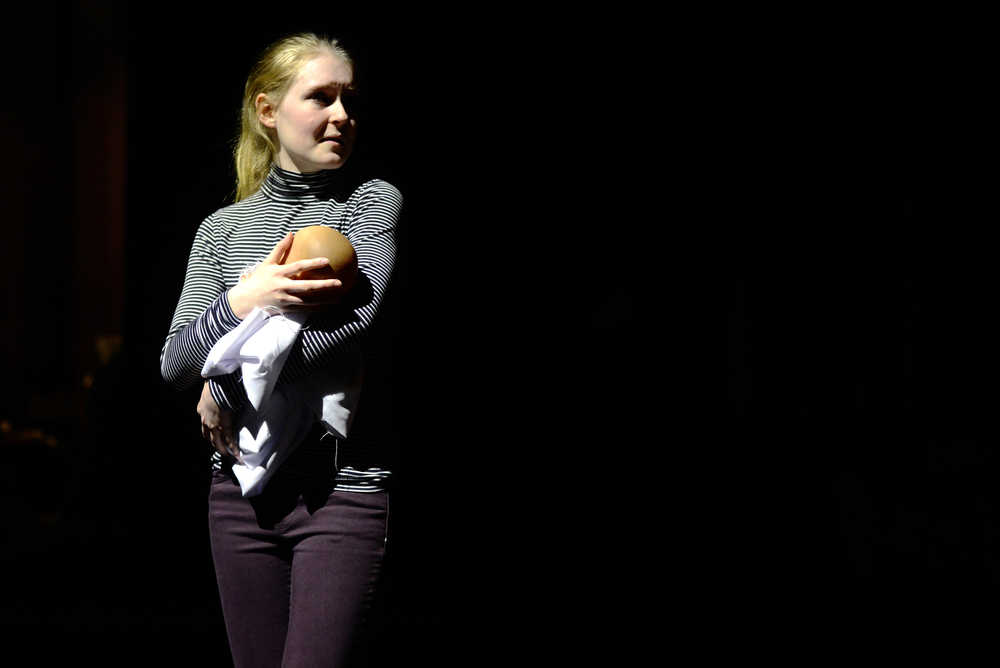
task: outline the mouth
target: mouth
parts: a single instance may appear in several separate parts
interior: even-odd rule
[[[339,145],[343,145],[342,135],[334,137],[324,137],[320,142],[331,142]]]

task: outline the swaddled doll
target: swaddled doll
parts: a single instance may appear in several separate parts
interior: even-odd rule
[[[232,470],[240,484],[244,497],[259,494],[268,480],[317,420],[338,437],[346,439],[360,389],[360,369],[346,375],[314,374],[276,389],[277,380],[298,334],[308,317],[307,313],[283,313],[275,309],[255,308],[237,327],[222,337],[211,350],[202,371],[203,378],[222,375],[241,369],[242,381],[251,405],[243,414],[237,427],[240,455]],[[327,258],[327,266],[298,272],[291,278],[308,280],[339,279],[343,285],[338,291],[341,298],[350,291],[357,278],[358,264],[354,248],[346,237],[334,229],[319,225],[303,228],[294,235],[291,246],[282,264],[310,258]],[[249,268],[240,278],[245,281],[252,273],[254,268]]]

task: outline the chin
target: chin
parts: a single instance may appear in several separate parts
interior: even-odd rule
[[[334,156],[316,162],[315,164],[322,169],[338,169],[344,166],[347,161],[347,156]]]

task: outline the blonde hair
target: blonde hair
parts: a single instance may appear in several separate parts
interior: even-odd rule
[[[345,49],[334,39],[312,33],[298,33],[280,39],[266,48],[251,70],[245,85],[242,103],[239,135],[234,152],[236,175],[236,202],[246,198],[258,190],[276,159],[278,148],[275,131],[263,126],[259,121],[255,98],[263,92],[275,106],[279,105],[304,64],[324,51],[330,52],[345,61],[354,70],[354,63]]]

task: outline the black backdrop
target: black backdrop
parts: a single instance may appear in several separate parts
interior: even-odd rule
[[[624,187],[635,168],[617,159],[628,146],[608,118],[613,106],[602,88],[613,66],[571,16],[521,21],[516,12],[467,15],[431,9],[358,12],[335,8],[295,13],[272,5],[206,6],[171,4],[146,11],[120,2],[77,2],[33,8],[7,26],[6,47],[15,97],[4,109],[3,138],[13,157],[3,166],[8,206],[3,262],[8,315],[3,341],[5,363],[18,382],[4,387],[4,634],[33,648],[40,666],[71,656],[117,665],[227,664],[228,655],[206,535],[207,445],[199,438],[195,390],[176,393],[159,378],[158,356],[180,288],[193,232],[206,215],[231,201],[233,176],[230,158],[242,83],[256,52],[283,33],[307,29],[340,37],[357,59],[366,103],[360,138],[348,169],[393,182],[405,196],[396,287],[386,310],[376,391],[388,406],[400,456],[387,581],[375,620],[374,665],[395,665],[399,660],[478,666],[548,630],[552,604],[574,608],[616,588],[613,582],[591,578],[589,563],[605,550],[609,508],[600,494],[587,494],[570,503],[561,490],[572,466],[583,466],[582,486],[591,490],[608,444],[594,439],[628,407],[634,271],[611,213],[625,220],[632,205]],[[585,524],[584,556],[566,552],[565,541]],[[616,37],[609,22],[602,40]]]
[[[943,660],[989,651],[997,617],[994,602],[1000,585],[996,421],[996,264],[985,223],[994,216],[989,191],[972,172],[948,174],[915,160],[903,163],[902,196],[894,205],[863,203],[842,216],[812,216],[806,232],[793,223],[781,230],[796,240],[780,249],[756,243],[728,275],[729,373],[728,449],[733,467],[721,505],[724,530],[711,541],[728,601],[735,604],[722,615],[751,647],[801,659],[817,655],[846,661],[866,651],[899,659],[932,657]],[[827,209],[804,196],[803,210]]]
[[[49,665],[68,655],[119,665],[228,661],[205,530],[206,445],[198,439],[194,392],[174,393],[158,378],[157,357],[182,280],[186,252],[199,220],[228,201],[232,186],[229,155],[242,79],[256,50],[282,33],[303,28],[333,32],[352,46],[367,83],[368,113],[352,168],[396,183],[406,197],[398,284],[382,340],[388,350],[382,387],[399,441],[400,477],[386,595],[377,624],[379,660],[476,666],[533,640],[548,639],[549,652],[623,650],[612,631],[631,630],[629,596],[654,605],[651,637],[660,640],[675,592],[693,584],[694,596],[681,600],[688,624],[744,649],[851,655],[875,640],[897,655],[988,648],[997,586],[995,333],[988,171],[949,172],[913,127],[901,162],[913,169],[901,208],[851,200],[861,181],[845,169],[824,193],[797,159],[820,143],[810,128],[784,167],[771,171],[758,156],[758,125],[739,125],[740,140],[713,153],[705,142],[732,127],[733,97],[704,128],[670,121],[680,79],[697,77],[690,58],[654,63],[650,76],[637,77],[640,15],[620,21],[514,10],[448,11],[290,13],[248,4],[217,10],[175,4],[145,12],[113,1],[22,7],[26,14],[5,24],[8,95],[2,113],[4,216],[2,255],[5,325],[0,333],[5,367],[18,382],[2,384],[3,630]],[[715,354],[697,355],[717,322],[713,280],[721,275],[728,315],[728,403],[693,421],[686,402]],[[744,191],[720,180],[701,161],[719,161],[722,174],[760,176],[766,187]],[[696,161],[653,147],[655,137],[695,142]],[[120,334],[118,352],[102,357],[93,351],[94,334]],[[649,326],[634,326],[640,267],[643,271]],[[652,428],[641,433],[629,412],[641,398]],[[762,87],[744,98],[759,111],[775,101]],[[691,568],[668,561],[677,551],[695,556]],[[878,201],[896,184],[876,178]],[[707,182],[709,193],[688,191],[691,179]],[[662,577],[671,589],[663,597],[651,585]],[[662,56],[661,37],[643,43]],[[556,635],[566,617],[575,631]]]
[[[4,363],[17,382],[3,384],[3,633],[32,647],[43,665],[67,656],[101,659],[111,665],[228,661],[205,530],[206,445],[198,439],[194,392],[174,393],[158,378],[158,354],[181,283],[187,250],[198,221],[228,201],[233,183],[229,155],[242,79],[257,49],[284,32],[327,29],[351,45],[366,78],[368,111],[351,168],[394,182],[406,197],[397,292],[387,315],[383,386],[399,441],[400,479],[386,594],[377,626],[382,664],[404,658],[446,665],[477,665],[541,636],[556,654],[578,649],[592,656],[624,626],[631,595],[654,606],[652,638],[661,638],[674,592],[694,584],[687,622],[717,638],[732,633],[766,651],[855,653],[871,641],[916,655],[988,646],[997,586],[994,404],[997,396],[988,172],[925,169],[935,148],[909,128],[902,208],[851,200],[861,181],[847,169],[823,192],[797,159],[821,141],[801,143],[784,166],[769,172],[756,124],[739,125],[740,140],[713,153],[705,142],[731,128],[732,99],[703,127],[670,121],[680,79],[697,77],[691,58],[649,59],[654,73],[642,77],[634,45],[664,55],[660,37],[643,42],[636,29],[644,18],[584,20],[572,14],[505,11],[312,12],[246,4],[215,11],[177,4],[145,12],[113,1],[22,7],[26,14],[6,24],[9,94],[2,113],[4,209]],[[716,295],[707,289],[720,274],[728,313],[728,403],[695,421],[686,400],[714,357],[695,353],[714,330]],[[763,178],[759,190],[716,181],[703,162],[719,161],[722,174]],[[656,137],[694,142],[696,161],[653,147]],[[122,336],[111,357],[94,355],[93,334]],[[640,274],[651,325],[634,324]],[[770,90],[748,90],[753,110],[775,103]],[[653,424],[642,433],[629,414],[639,401]],[[668,562],[676,551],[695,555],[691,570]],[[568,616],[577,631],[558,637],[556,627]],[[155,482],[167,467],[176,474],[168,487]],[[651,589],[657,578],[667,579],[670,596]],[[707,182],[709,193],[689,191],[690,180]],[[798,170],[787,182],[770,176]]]

